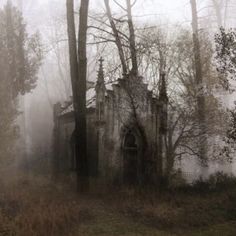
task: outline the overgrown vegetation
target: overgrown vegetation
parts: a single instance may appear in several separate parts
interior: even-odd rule
[[[166,236],[173,235],[235,235],[236,231],[236,182],[235,178],[219,173],[210,177],[208,181],[204,183],[199,180],[191,186],[187,186],[183,189],[169,190],[165,192],[159,193],[153,190],[145,190],[130,188],[114,189],[108,193],[100,194],[95,193],[83,195],[78,195],[66,185],[55,185],[49,179],[31,175],[28,179],[23,174],[13,175],[6,181],[1,183],[0,208],[0,235],[35,236],[75,235],[88,236],[99,235],[110,236],[115,235],[119,236],[148,235]],[[10,175],[2,173],[2,176],[6,177]]]
[[[0,8],[0,69],[1,73],[0,78],[0,92],[1,96],[0,103],[1,108],[0,117],[1,115],[0,124],[0,156],[1,160],[13,155],[16,151],[14,147],[15,142],[19,136],[20,132],[19,124],[16,124],[16,119],[20,113],[19,110],[19,96],[27,93],[36,87],[37,74],[42,57],[40,43],[39,34],[35,34],[30,36],[27,34],[26,25],[21,13],[12,4],[9,0],[6,5],[2,9]]]
[[[83,194],[75,193],[75,188],[69,186],[69,177],[62,183],[52,181],[50,175],[49,155],[42,149],[33,154],[34,159],[26,163],[30,170],[26,175],[18,172],[14,169],[0,169],[0,235],[33,236],[58,236],[63,235],[74,236],[78,235],[85,236],[101,235],[106,236],[133,236],[204,235],[236,235],[236,178],[220,172],[210,176],[207,180],[199,179],[189,185],[178,173],[170,176],[174,171],[175,161],[183,156],[200,158],[204,164],[208,162],[208,156],[216,156],[225,161],[232,161],[235,152],[236,134],[236,109],[229,111],[222,105],[216,94],[216,88],[222,87],[230,92],[234,90],[231,83],[236,75],[236,30],[226,30],[222,28],[215,37],[215,46],[208,27],[202,27],[199,22],[202,16],[196,0],[191,0],[193,33],[186,27],[176,29],[175,37],[169,36],[168,27],[139,24],[135,27],[132,14],[136,1],[126,0],[125,6],[114,0],[121,12],[115,12],[115,8],[109,0],[104,0],[106,12],[89,13],[88,0],[81,1],[78,44],[75,36],[76,32],[73,0],[67,0],[68,35],[69,37],[71,76],[74,104],[77,143],[76,148],[76,164],[78,188]],[[87,50],[89,45],[95,45],[97,53],[105,54],[107,63],[106,67],[112,69],[108,74],[117,76],[119,74],[126,79],[130,76],[145,75],[153,93],[150,98],[157,98],[162,92],[161,87],[167,87],[168,94],[164,94],[169,103],[168,114],[165,104],[160,131],[165,130],[159,142],[153,144],[159,150],[164,150],[158,154],[167,160],[166,176],[170,184],[163,189],[157,189],[153,184],[151,189],[143,189],[123,186],[118,188],[112,187],[102,190],[99,184],[94,191],[86,192],[89,188],[86,148],[86,108]],[[0,11],[0,130],[0,158],[6,159],[10,156],[17,156],[14,142],[19,137],[20,129],[16,122],[18,115],[19,98],[36,88],[37,74],[42,57],[38,33],[29,37],[21,12],[9,2]],[[142,97],[134,81],[128,90],[134,123],[139,128],[139,123],[137,119],[135,99],[132,95],[133,90],[138,91],[137,98]],[[214,1],[218,26],[222,25],[222,17],[218,15],[221,4]],[[87,28],[89,30],[89,42],[86,43]],[[58,73],[63,77],[59,64]],[[56,41],[61,41],[56,33]],[[225,19],[228,7],[225,6]],[[91,25],[87,26],[87,17]],[[213,60],[215,53],[216,65]],[[61,46],[55,46],[59,51]],[[56,86],[52,82],[54,91]]]

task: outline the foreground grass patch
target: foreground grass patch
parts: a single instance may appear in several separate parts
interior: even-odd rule
[[[24,178],[18,178],[10,183],[2,184],[0,196],[0,235],[13,236],[90,236],[98,235],[103,236],[173,236],[177,235],[186,236],[236,236],[236,187],[232,186],[228,189],[222,191],[198,193],[194,192],[180,192],[176,191],[159,194],[156,193],[131,189],[116,190],[101,194],[92,193],[94,194],[79,195],[74,192],[65,185],[56,185],[45,179],[34,177],[29,181]]]
[[[236,235],[236,220],[235,222],[231,222],[217,225],[210,226],[206,229],[197,230],[197,232],[191,232],[190,236],[232,236]]]

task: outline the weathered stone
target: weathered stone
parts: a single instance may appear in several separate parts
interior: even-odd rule
[[[162,172],[164,161],[157,159],[164,156],[158,152],[158,146],[162,145],[160,135],[164,136],[167,127],[160,128],[161,123],[167,125],[167,122],[160,119],[167,119],[166,109],[168,100],[163,87],[159,98],[154,98],[152,92],[148,90],[147,85],[143,83],[142,77],[137,78],[130,75],[118,80],[117,83],[112,85],[112,90],[106,89],[102,64],[102,60],[100,60],[100,66],[98,74],[98,79],[95,88],[90,88],[87,93],[89,94],[87,113],[87,124],[88,140],[87,140],[89,164],[91,176],[95,176],[106,179],[106,181],[125,182],[132,184],[154,181],[158,175],[158,171]],[[67,173],[75,168],[74,145],[74,137],[73,133],[74,127],[74,120],[73,109],[69,109],[69,105],[63,108],[57,104],[54,111],[55,123],[55,130],[54,134],[55,144],[55,161],[56,171],[62,173]]]

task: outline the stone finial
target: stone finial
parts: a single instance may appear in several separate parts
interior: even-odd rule
[[[104,60],[101,56],[99,60],[101,66],[102,64],[103,66],[103,62]]]
[[[97,77],[96,88],[97,91],[102,89],[103,90],[105,89],[105,85],[104,74],[103,65],[103,61],[104,61],[102,57],[99,60],[99,68]]]
[[[103,61],[104,61],[102,57],[99,59],[99,69],[98,73],[97,84],[103,84],[104,82],[104,76],[103,65]]]

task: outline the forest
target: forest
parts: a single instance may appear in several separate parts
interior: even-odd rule
[[[236,2],[232,0],[165,0],[66,0],[0,0],[0,197],[0,235],[33,236],[94,236],[132,236],[136,235],[165,236],[183,235],[190,236],[236,235],[236,90]]]

